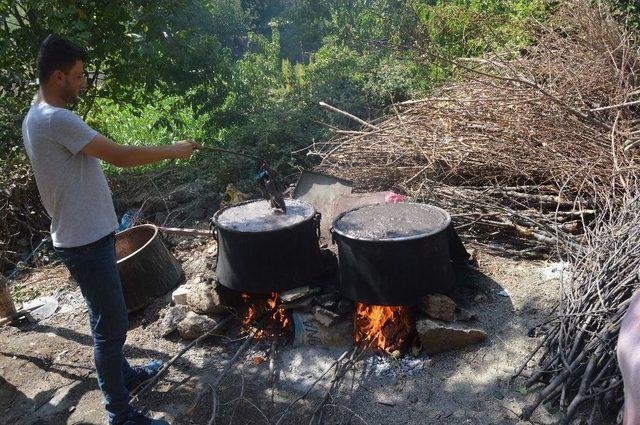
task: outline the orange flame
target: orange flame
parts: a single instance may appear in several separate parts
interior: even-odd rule
[[[246,292],[241,295],[243,300],[247,305],[247,311],[242,321],[244,329],[249,327],[263,318],[266,313],[268,316],[263,323],[263,328],[256,333],[256,338],[261,338],[268,335],[273,336],[278,336],[283,335],[290,326],[290,321],[285,309],[278,307],[281,303],[278,293],[272,292],[269,297],[265,299],[252,296]]]
[[[367,345],[371,348],[381,350],[390,353],[396,350],[402,350],[407,348],[409,344],[414,343],[417,335],[415,328],[415,323],[411,314],[409,307],[403,306],[385,306],[369,305],[357,302],[355,306],[354,324],[355,332],[354,338],[356,343]]]

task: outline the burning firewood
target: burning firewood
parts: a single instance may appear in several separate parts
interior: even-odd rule
[[[355,343],[385,352],[390,353],[397,351],[406,351],[417,343],[417,333],[415,327],[415,321],[410,307],[402,306],[382,306],[368,305],[361,303],[356,303],[356,309],[354,318],[355,328],[355,333],[354,337]]]
[[[262,338],[268,336],[272,337],[281,336],[291,331],[291,323],[288,311],[281,307],[282,302],[278,293],[272,292],[269,297],[265,298],[251,295],[247,293],[242,293],[242,298],[246,305],[246,313],[242,320],[245,331],[249,331],[256,323],[261,322],[265,324],[255,333],[255,338]]]

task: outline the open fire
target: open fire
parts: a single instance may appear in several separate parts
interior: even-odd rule
[[[415,326],[415,322],[410,308],[405,306],[385,306],[369,305],[357,302],[355,306],[354,323],[355,330],[354,337],[356,344],[360,344],[368,346],[372,349],[376,349],[391,353],[397,350],[404,351],[410,348],[417,342],[417,334]]]
[[[286,310],[280,307],[281,301],[278,293],[272,292],[267,298],[251,295],[244,292],[241,296],[247,307],[246,313],[242,321],[244,329],[248,329],[251,326],[261,323],[261,328],[256,334],[256,338],[261,338],[267,336],[281,336],[287,334],[292,325],[288,314]]]

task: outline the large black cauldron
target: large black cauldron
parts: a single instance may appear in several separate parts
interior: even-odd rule
[[[455,281],[450,252],[450,240],[455,231],[450,227],[451,219],[447,212],[434,206],[414,203],[368,205],[344,213],[337,217],[333,224],[333,238],[338,246],[340,277],[340,291],[346,298],[372,305],[400,305],[411,306],[420,303],[422,297],[430,293],[445,293],[451,290]]]
[[[266,200],[246,202],[217,211],[212,220],[218,240],[218,261],[216,273],[218,281],[226,287],[238,291],[256,294],[267,294],[271,292],[279,292],[308,284],[321,273],[321,259],[319,245],[319,231],[320,217],[311,204],[298,200],[286,200],[287,212],[283,214],[273,210]]]

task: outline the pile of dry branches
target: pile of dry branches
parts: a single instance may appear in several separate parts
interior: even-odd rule
[[[621,322],[631,296],[640,284],[640,204],[635,157],[640,143],[640,47],[635,34],[589,0],[568,0],[538,32],[536,44],[522,51],[497,54],[480,59],[449,60],[426,51],[425,57],[455,66],[460,72],[459,81],[427,98],[393,105],[392,115],[371,124],[350,116],[364,126],[359,131],[337,130],[334,138],[311,149],[322,158],[320,169],[354,179],[362,189],[401,189],[417,200],[439,204],[451,212],[458,229],[486,243],[496,235],[524,243],[517,249],[488,245],[520,256],[554,252],[570,262],[570,275],[563,281],[561,302],[548,326],[548,332],[522,368],[535,359],[540,359],[526,385],[535,391],[535,401],[521,412],[526,420],[543,401],[555,404],[565,412],[565,424],[589,401],[590,423],[594,423],[603,404],[618,410],[623,399],[621,377],[616,361],[615,349]],[[351,116],[347,113],[325,105],[329,110]]]
[[[571,251],[571,267],[563,280],[563,291],[557,316],[552,321],[547,333],[529,359],[533,358],[539,350],[542,354],[535,371],[528,379],[526,385],[532,387],[542,383],[537,389],[535,401],[523,410],[522,415],[527,421],[542,402],[549,402],[559,406],[565,413],[563,422],[568,424],[582,405],[588,401],[590,409],[589,423],[599,423],[596,414],[600,408],[620,409],[623,398],[621,375],[616,362],[616,346],[621,323],[632,295],[640,284],[640,192],[625,194],[621,207],[619,201],[609,200],[591,229],[586,232],[583,249]]]
[[[31,252],[44,237],[49,225],[49,221],[44,211],[40,206],[40,202],[34,178],[25,162],[16,161],[17,163],[8,160],[0,165],[0,273],[15,268],[23,256],[25,251]]]
[[[528,252],[547,250],[559,241],[580,242],[576,235],[594,217],[594,194],[622,192],[627,185],[626,176],[634,171],[634,152],[640,136],[640,120],[636,114],[640,102],[640,55],[635,35],[589,1],[571,0],[561,7],[550,21],[539,27],[535,45],[522,51],[497,54],[480,59],[449,60],[426,51],[425,57],[454,66],[460,71],[459,82],[441,89],[431,97],[393,105],[393,114],[377,122],[367,123],[359,131],[337,130],[335,138],[313,147],[311,153],[322,157],[320,169],[353,179],[364,189],[398,188],[415,198],[439,204],[451,211],[458,228],[485,237],[496,232],[525,238]]]

